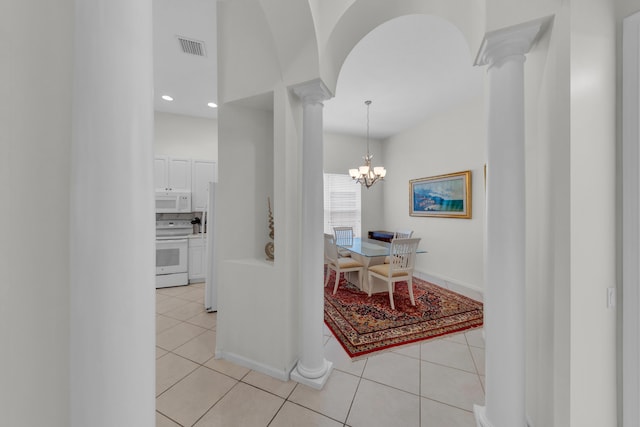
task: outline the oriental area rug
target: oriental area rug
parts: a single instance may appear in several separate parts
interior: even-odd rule
[[[338,291],[332,296],[334,274],[332,270],[328,286],[324,288],[324,320],[350,357],[356,360],[388,349],[483,326],[483,304],[477,301],[423,280],[414,277],[413,281],[416,306],[411,306],[406,282],[397,282],[394,294],[395,311],[390,308],[388,291],[374,294],[370,297],[341,277]]]

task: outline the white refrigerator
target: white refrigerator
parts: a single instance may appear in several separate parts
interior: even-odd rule
[[[206,227],[205,260],[205,309],[209,312],[217,312],[217,283],[216,270],[215,235],[215,188],[216,184],[213,182],[209,182],[207,208],[204,214],[204,221],[206,221]]]

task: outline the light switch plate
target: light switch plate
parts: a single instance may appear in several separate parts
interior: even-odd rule
[[[611,287],[607,289],[607,308],[611,308],[615,307],[616,301],[616,299],[615,288]]]

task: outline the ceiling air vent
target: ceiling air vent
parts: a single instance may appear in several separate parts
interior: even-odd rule
[[[184,36],[177,36],[181,46],[183,52],[189,54],[200,56],[206,56],[204,43],[200,41],[183,37]]]

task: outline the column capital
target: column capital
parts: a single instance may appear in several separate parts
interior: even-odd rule
[[[486,34],[478,52],[474,65],[480,66],[487,65],[491,66],[499,64],[509,58],[524,61],[524,56],[539,38],[546,30],[553,20],[553,16],[549,16],[513,26],[492,31]]]
[[[322,101],[332,98],[333,94],[320,79],[315,79],[313,80],[298,84],[291,87],[292,91],[302,100],[304,105],[322,103]]]

